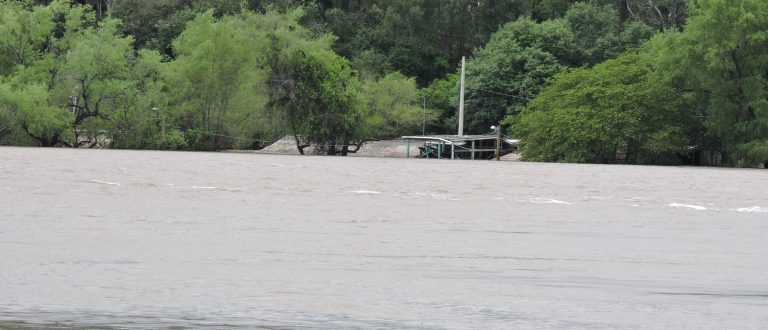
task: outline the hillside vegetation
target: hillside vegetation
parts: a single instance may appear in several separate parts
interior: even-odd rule
[[[416,0],[0,0],[0,145],[192,150],[259,148],[289,133],[299,138],[298,148],[313,144],[321,153],[345,155],[365,140],[393,138],[409,134],[454,134],[457,121],[459,66],[461,56],[467,56],[466,114],[465,133],[487,133],[492,125],[504,125],[506,136],[521,139],[521,152],[526,160],[607,163],[676,164],[706,155],[711,163],[748,167],[768,163],[768,2],[761,0],[524,0],[516,1]]]

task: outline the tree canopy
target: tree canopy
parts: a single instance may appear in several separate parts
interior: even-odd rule
[[[476,52],[467,65],[467,83],[466,104],[468,121],[466,125],[469,132],[484,133],[493,125],[497,125],[505,116],[515,116],[532,99],[537,95],[548,79],[567,68],[589,66],[617,56],[629,49],[638,47],[653,35],[653,30],[640,22],[626,22],[621,30],[614,9],[587,3],[576,3],[565,13],[564,18],[549,20],[539,23],[527,18],[522,18],[506,24],[492,36],[490,41]]]
[[[205,150],[258,148],[287,134],[295,135],[299,149],[308,144],[323,154],[344,154],[355,151],[360,141],[423,133],[454,134],[457,126],[459,59],[467,56],[466,133],[487,133],[492,125],[506,124],[508,136],[521,139],[524,160],[668,164],[701,153],[724,156],[715,163],[750,167],[768,163],[768,4],[761,0],[551,0],[489,1],[435,0],[192,0],[0,0],[0,144],[54,146]]]
[[[587,41],[577,41],[585,52],[587,63],[600,63],[591,68],[566,70],[555,76],[518,117],[511,113],[505,120],[522,141],[524,157],[531,160],[589,162],[671,163],[697,152],[726,156],[710,163],[755,166],[768,163],[768,138],[766,66],[766,48],[768,24],[768,3],[756,0],[699,0],[688,2],[687,11],[667,4],[657,10],[673,11],[674,15],[656,21],[664,31],[654,36],[648,44],[615,60],[603,61],[639,45],[651,35],[647,26],[637,25],[642,20],[630,13],[622,30],[612,35],[593,31],[584,35]],[[566,21],[577,8],[579,17],[586,17],[587,4],[575,5],[565,14]],[[594,19],[579,19],[578,22],[592,22]],[[596,39],[589,34],[603,35]]]
[[[678,155],[683,155],[690,144],[688,136],[691,123],[686,121],[691,116],[686,110],[686,102],[691,96],[687,93],[680,93],[656,76],[651,62],[643,55],[630,53],[589,68],[580,68],[558,75],[523,111],[519,117],[508,117],[506,123],[512,125],[521,142],[522,151],[527,159],[539,161],[552,161],[604,163],[659,164],[673,164],[679,162]]]
[[[700,115],[704,117],[709,139],[702,141],[709,144],[705,147],[726,153],[732,163],[751,165],[768,162],[768,2],[757,0],[726,1],[722,0],[701,0],[691,2],[689,7],[690,17],[684,31],[667,33],[656,37],[651,45],[663,68],[663,72],[682,89],[689,89],[696,92],[701,102]]]

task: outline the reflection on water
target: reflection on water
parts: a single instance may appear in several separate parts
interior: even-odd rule
[[[278,156],[239,154],[0,148],[0,329],[177,328],[337,329],[602,328],[723,328],[758,329],[768,327],[768,251],[768,202],[763,195],[768,179],[768,170],[544,164],[505,162]]]

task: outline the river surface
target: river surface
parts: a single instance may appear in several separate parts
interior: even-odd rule
[[[122,328],[405,329],[701,329],[768,329],[768,170],[549,164],[513,162],[314,157],[247,154],[17,148],[0,148],[0,328]]]

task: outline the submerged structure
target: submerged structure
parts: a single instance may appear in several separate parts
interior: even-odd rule
[[[519,140],[504,139],[499,135],[487,134],[485,135],[435,135],[413,136],[403,136],[402,139],[405,140],[407,153],[406,157],[409,158],[417,156],[410,154],[411,144],[414,142],[423,144],[419,148],[419,153],[418,157],[422,158],[455,159],[483,159],[481,160],[497,159],[516,150]]]
[[[505,139],[501,137],[501,128],[497,126],[490,127],[496,134],[470,135],[464,135],[464,110],[465,58],[462,57],[461,67],[459,105],[458,135],[437,135],[405,136],[401,137],[406,141],[406,158],[411,158],[410,150],[412,141],[417,141],[424,144],[419,147],[419,157],[423,158],[476,159],[494,159],[499,160],[501,156],[505,155],[512,152],[516,149],[519,142],[518,140]]]

